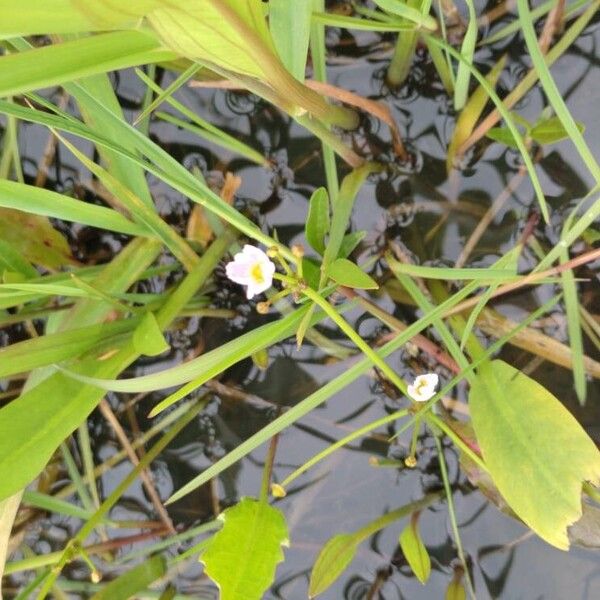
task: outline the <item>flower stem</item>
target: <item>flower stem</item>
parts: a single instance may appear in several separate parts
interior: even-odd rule
[[[341,315],[338,314],[330,303],[314,290],[308,286],[300,291],[321,308],[340,328],[354,343],[388,378],[404,395],[407,395],[407,387],[405,383],[385,362],[358,334]]]

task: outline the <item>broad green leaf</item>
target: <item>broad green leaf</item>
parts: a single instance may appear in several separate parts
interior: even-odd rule
[[[315,562],[311,573],[309,587],[309,597],[314,598],[328,589],[339,577],[347,567],[355,556],[358,545],[380,530],[397,520],[407,516],[430,505],[439,498],[439,494],[435,493],[428,495],[417,501],[408,504],[377,518],[353,533],[345,533],[334,536],[323,546]]]
[[[338,258],[346,258],[349,256],[365,237],[367,232],[363,230],[359,230],[345,235],[343,239],[339,249]]]
[[[310,245],[318,254],[323,255],[325,248],[325,236],[329,233],[330,225],[330,214],[329,197],[326,189],[321,187],[314,191],[310,199],[308,215],[305,230],[305,234],[307,241]]]
[[[328,273],[329,277],[339,284],[345,286],[358,289],[376,289],[379,287],[377,283],[357,265],[345,258],[337,258],[330,266]]]
[[[200,59],[234,72],[268,80],[271,75],[268,71],[274,62],[280,60],[275,56],[273,44],[264,17],[261,0],[189,0],[184,3],[163,5],[147,14],[148,21],[166,45],[177,54],[192,59]]]
[[[581,498],[582,481],[597,483],[600,479],[600,452],[573,416],[548,390],[521,372],[500,360],[483,364],[473,383],[469,397],[469,405],[474,427],[484,460],[497,487],[515,513],[536,533],[550,544],[564,550],[569,548],[567,528],[579,519],[582,513]]]
[[[221,592],[220,600],[260,600],[273,581],[277,564],[284,559],[282,547],[289,544],[287,527],[283,513],[265,502],[243,497],[238,504],[225,510],[219,517],[224,523],[222,529],[214,535],[200,559],[205,564],[205,572],[218,586]]]
[[[530,135],[534,141],[542,145],[555,143],[570,137],[564,126],[558,117],[552,117],[536,123],[530,131]],[[576,126],[580,133],[585,132],[585,126],[580,122],[575,122]]]
[[[117,211],[70,198],[64,195],[41,188],[6,180],[0,180],[0,207],[14,209],[31,214],[47,217],[57,218],[63,220],[105,229],[111,231],[133,235],[149,235],[148,229],[130,221]]]
[[[428,579],[431,571],[431,563],[429,555],[420,535],[418,528],[418,515],[415,513],[408,524],[400,535],[399,541],[401,549],[408,563],[418,580],[424,585]]]
[[[269,5],[269,28],[277,51],[284,65],[293,76],[300,81],[304,81],[306,64],[310,33],[312,6],[312,0],[270,0]]]
[[[147,312],[142,318],[135,330],[132,339],[134,347],[138,353],[148,356],[156,356],[168,350],[169,346],[164,337],[153,313]]]
[[[147,559],[132,569],[124,573],[117,578],[106,585],[103,589],[92,596],[90,600],[129,600],[137,596],[137,593],[144,591],[154,582],[164,576],[167,570],[166,560],[161,554]]]
[[[27,214],[12,209],[0,208],[0,239],[9,245],[22,256],[32,263],[54,270],[66,265],[74,263],[69,246],[65,238],[56,230],[52,226],[46,217]]]

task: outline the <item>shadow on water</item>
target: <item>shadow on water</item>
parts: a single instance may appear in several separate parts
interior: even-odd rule
[[[469,154],[461,171],[446,177],[445,153],[456,118],[425,54],[419,53],[407,83],[399,90],[388,90],[383,76],[390,53],[389,39],[370,34],[329,33],[332,83],[390,105],[412,158],[409,165],[397,166],[386,126],[367,117],[350,141],[363,153],[391,166],[383,175],[371,178],[360,192],[353,217],[353,228],[368,230],[363,257],[391,240],[422,261],[451,265],[456,261],[469,234],[518,170],[520,159],[515,151],[483,141]],[[252,165],[165,123],[152,122],[150,135],[188,168],[198,167],[217,188],[227,169],[243,178],[236,202],[266,227],[275,228],[284,243],[301,242],[308,199],[314,187],[325,184],[318,142],[270,106],[245,93],[183,89],[182,101],[223,129],[265,152],[275,164],[271,171]],[[421,438],[418,468],[411,470],[376,469],[369,465],[369,456],[402,458],[410,441],[404,436],[389,445],[382,436],[355,442],[297,480],[281,504],[290,525],[291,545],[268,598],[305,599],[310,568],[321,545],[334,533],[353,530],[385,512],[442,487],[432,439]],[[282,407],[293,405],[346,368],[349,363],[329,364],[321,353],[308,345],[298,352],[290,340],[270,349],[270,364],[264,372],[248,360],[228,370],[220,381],[246,393],[243,399],[216,392],[204,414],[177,439],[153,468],[160,494],[165,497],[271,420]],[[456,452],[446,449],[463,543],[472,563],[478,598],[565,600],[600,598],[600,560],[596,554],[577,547],[565,554],[545,544],[493,507],[459,475]],[[396,545],[401,524],[391,526],[362,545],[350,569],[323,597],[329,599],[441,599],[457,561],[444,502],[429,509],[419,523],[432,559],[432,577],[425,588],[414,578]],[[280,436],[275,469],[277,480],[339,437],[398,406],[375,379],[362,378]],[[596,51],[600,36],[595,22],[557,64],[554,73],[576,118],[586,123],[591,152],[600,157],[600,124],[598,113],[600,67]],[[139,364],[136,373],[163,368],[203,350],[213,348],[262,322],[234,286],[220,278],[213,298],[217,306],[239,309],[239,316],[229,321],[191,319],[171,335],[172,354],[158,363]],[[591,182],[568,142],[549,147],[539,164],[539,173],[554,215],[551,225],[537,224],[534,234],[542,244],[555,244],[565,215],[585,193]],[[264,447],[224,473],[217,484],[199,489],[170,508],[175,523],[188,526],[210,518],[216,508],[234,504],[241,495],[257,495],[265,452]],[[532,187],[524,180],[480,240],[469,260],[471,266],[486,266],[515,244],[525,222],[536,209]],[[577,404],[569,371],[543,362],[532,373],[568,406],[598,442],[600,438],[599,385],[591,382],[585,410]],[[120,239],[78,226],[62,228],[83,259],[100,262],[120,250]],[[61,152],[51,174],[52,184],[59,192],[70,189],[93,200],[90,183],[69,156]],[[159,210],[168,222],[184,231],[191,203],[154,180],[151,187]],[[512,89],[527,68],[525,50],[512,38],[488,53],[483,62],[491,65],[502,52],[508,52],[510,65],[500,83],[500,90]],[[66,519],[54,517],[44,522],[31,548],[37,553],[61,547],[71,527]],[[499,311],[517,321],[547,298],[535,290],[521,292],[495,305]],[[132,488],[113,513],[115,518],[151,517],[151,506],[140,484]],[[22,144],[26,174],[34,177],[46,133],[26,125]],[[111,430],[98,415],[90,420],[97,461],[105,458],[116,449]],[[125,72],[116,81],[120,97],[131,115],[137,110],[141,89],[133,74]],[[180,590],[211,597],[199,567],[180,576]],[[542,93],[534,90],[518,108],[527,119],[535,120],[545,104]],[[409,374],[428,358],[396,353],[390,362],[401,374]],[[161,396],[154,392],[134,406],[142,430],[151,424],[145,415]],[[600,312],[597,279],[581,286],[595,312]],[[565,340],[565,315],[557,313],[545,332]],[[528,366],[531,356],[509,348],[502,355],[518,367]],[[410,321],[415,312],[381,297],[383,307]],[[124,472],[119,467],[102,478],[103,493],[108,494]],[[372,319],[356,321],[362,336],[378,334]],[[85,576],[72,568],[69,577]]]

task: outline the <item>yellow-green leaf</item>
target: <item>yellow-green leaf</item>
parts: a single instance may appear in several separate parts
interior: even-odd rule
[[[354,534],[339,534],[330,539],[321,550],[311,573],[309,589],[309,597],[313,598],[328,589],[348,566],[354,557],[358,546],[363,539]]]
[[[68,243],[62,234],[53,228],[49,220],[45,217],[25,213],[11,209],[0,208],[0,240],[8,244],[23,257],[33,263],[51,269],[57,269],[65,265],[74,263]]]
[[[143,317],[133,334],[133,345],[138,352],[147,356],[155,356],[160,354],[169,349],[169,345],[166,341],[153,313],[147,312]]]
[[[377,289],[379,286],[369,275],[362,271],[360,267],[353,263],[349,260],[344,258],[338,258],[330,266],[328,273],[329,277],[339,284],[349,287],[359,289]]]
[[[428,579],[431,571],[431,563],[429,555],[420,535],[418,527],[418,513],[414,513],[409,523],[402,532],[399,539],[400,546],[405,557],[408,563],[418,580],[424,585]]]
[[[305,234],[307,241],[314,250],[323,256],[325,248],[325,238],[329,231],[330,225],[330,212],[329,197],[326,189],[321,187],[314,191],[310,199],[308,216],[305,228]]]
[[[594,443],[571,414],[549,391],[529,377],[502,361],[496,360],[482,365],[471,389],[469,403],[473,424],[484,459],[495,484],[512,509],[533,531],[550,544],[564,550],[570,547],[566,529],[582,516],[581,496],[582,481],[597,483],[600,479],[600,453]]]
[[[282,545],[288,545],[288,533],[285,519],[281,511],[263,502],[250,498],[243,498],[238,504],[225,510],[219,517],[224,523],[223,527],[211,540],[207,550],[203,553],[200,559],[205,565],[206,574],[217,584],[221,592],[220,600],[260,600],[273,581],[277,564],[283,560]]]

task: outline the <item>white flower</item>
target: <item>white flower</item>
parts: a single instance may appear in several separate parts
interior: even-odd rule
[[[267,290],[272,284],[273,275],[275,271],[275,266],[264,251],[254,246],[248,244],[243,246],[243,250],[235,255],[233,260],[226,265],[226,274],[229,279],[234,282],[247,287],[246,293],[248,300]]]
[[[438,375],[434,373],[430,373],[423,375],[416,376],[414,383],[407,388],[408,394],[414,401],[421,402],[425,402],[432,398],[435,394],[439,379]]]

